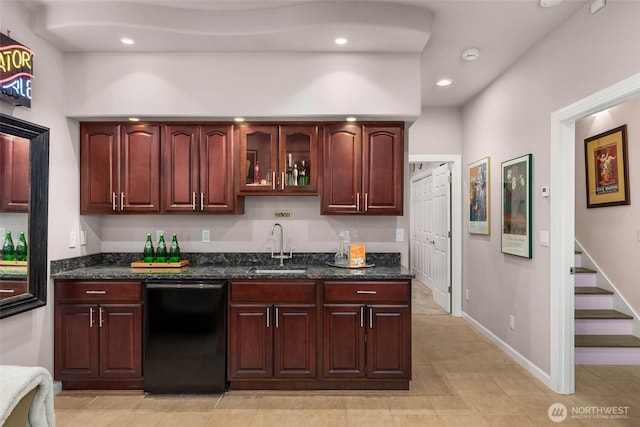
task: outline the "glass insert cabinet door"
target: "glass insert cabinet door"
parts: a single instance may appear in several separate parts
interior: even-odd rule
[[[318,125],[240,125],[240,193],[245,194],[317,194],[318,170],[317,157],[318,143]]]

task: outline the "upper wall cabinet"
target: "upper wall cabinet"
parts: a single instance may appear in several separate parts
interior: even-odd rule
[[[381,215],[403,215],[403,204],[404,128],[401,123],[375,125],[371,124],[361,125],[338,124],[324,126],[322,146],[323,164],[323,188],[321,194],[321,213],[345,215],[356,214]]]
[[[0,211],[9,212],[16,212],[29,213],[30,180],[30,162],[29,158],[30,140],[10,135],[0,134]]]
[[[81,214],[146,213],[160,213],[160,125],[146,124],[82,123],[80,129],[80,150]]]
[[[223,124],[200,125],[190,124],[172,124],[164,127],[163,154],[164,175],[163,180],[163,212],[208,213],[242,213],[244,207],[243,198],[235,198],[234,185],[234,171],[235,159],[234,129],[233,125]]]
[[[301,124],[291,125],[247,125],[240,126],[240,145],[239,192],[246,195],[277,194],[317,194],[319,177],[317,156],[318,150],[318,126]]]

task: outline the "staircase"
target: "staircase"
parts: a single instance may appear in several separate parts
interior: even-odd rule
[[[598,272],[593,269],[582,267],[582,259],[585,255],[580,252],[575,253],[575,365],[640,365],[640,339],[632,334],[633,326],[633,316],[614,310],[614,292],[597,286]]]

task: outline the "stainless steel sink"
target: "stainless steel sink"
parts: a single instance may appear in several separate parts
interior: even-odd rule
[[[307,269],[306,267],[302,268],[253,268],[252,271],[257,274],[301,274],[306,273]]]

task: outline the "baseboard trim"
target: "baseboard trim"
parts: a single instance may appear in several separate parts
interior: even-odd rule
[[[545,385],[552,390],[550,375],[541,370],[541,369],[487,329],[466,313],[467,312],[462,311],[462,318],[466,321],[504,352],[512,359]]]

